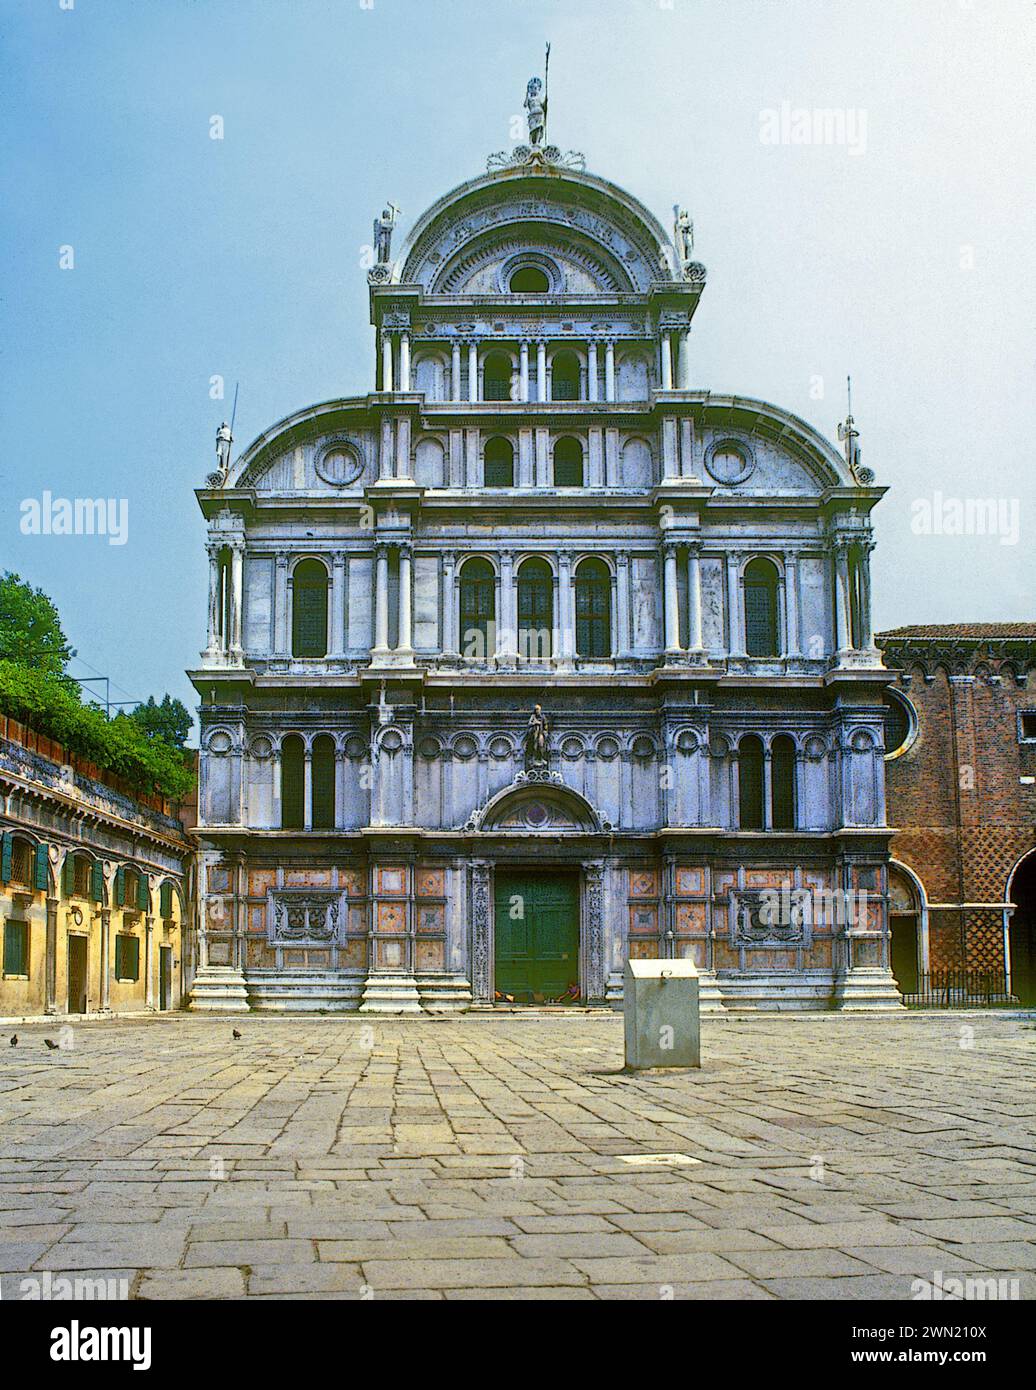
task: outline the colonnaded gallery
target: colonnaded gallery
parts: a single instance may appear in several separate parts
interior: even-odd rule
[[[889,963],[888,860],[883,753],[887,675],[871,637],[869,578],[871,511],[884,491],[863,466],[850,417],[842,450],[777,405],[703,389],[690,330],[706,282],[687,213],[676,208],[671,236],[638,200],[548,141],[537,79],[528,86],[529,139],[441,198],[418,220],[396,254],[394,206],[377,217],[368,282],[377,349],[370,391],[308,407],[271,426],[235,460],[227,427],[218,432],[218,468],[197,495],[208,524],[210,591],[207,646],[191,676],[201,699],[200,964],[191,999],[194,1009],[450,1011],[514,1001],[619,1005],[627,957],[691,957],[707,1008],[901,1008]],[[795,911],[764,911],[778,888]]]

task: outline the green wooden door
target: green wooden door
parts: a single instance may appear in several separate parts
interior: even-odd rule
[[[496,991],[523,1003],[539,1003],[557,999],[579,981],[579,880],[577,874],[557,874],[497,872],[495,883],[495,935]]]

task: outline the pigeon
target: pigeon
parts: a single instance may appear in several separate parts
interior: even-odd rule
[[[56,1050],[59,1048],[59,1044],[48,1038],[44,1038],[45,1045],[47,1046],[48,1050]]]
[[[235,1028],[232,1031],[232,1035],[235,1040],[241,1040],[242,1036],[241,1032]]]
[[[10,1039],[10,1046],[17,1046],[19,1040],[17,1034],[13,1034]]]

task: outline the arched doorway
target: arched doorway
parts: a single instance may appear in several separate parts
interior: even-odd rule
[[[1036,1005],[1036,850],[1033,850],[1019,863],[1012,874],[1009,891],[1009,901],[1015,904],[1009,927],[1009,952],[1012,994],[1024,1005]]]
[[[921,895],[917,884],[905,870],[896,865],[889,866],[890,966],[901,993],[905,996],[918,994],[922,989],[922,978],[925,974],[922,905]]]

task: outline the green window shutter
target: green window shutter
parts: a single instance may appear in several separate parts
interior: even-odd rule
[[[125,870],[121,865],[117,870],[115,878],[115,892],[114,894],[116,906],[123,906],[125,901]]]
[[[16,976],[28,975],[28,928],[26,923],[7,921],[4,930],[4,948],[3,971],[5,975]]]
[[[75,856],[72,854],[67,854],[63,865],[62,880],[62,890],[65,897],[70,897],[74,894],[75,888]]]
[[[100,903],[103,899],[103,869],[100,861],[96,861],[92,864],[91,873],[91,897],[94,902]]]
[[[120,980],[139,980],[139,941],[135,937],[128,935],[116,935],[115,965],[115,977]]]
[[[13,835],[9,832],[4,832],[0,849],[0,882],[6,883],[11,880],[13,869]]]
[[[41,843],[36,846],[35,859],[35,886],[37,890],[46,892],[49,888],[49,867],[48,848],[45,843]]]
[[[150,907],[150,896],[147,876],[142,873],[138,875],[138,884],[137,905],[140,911],[147,912]]]
[[[170,918],[172,915],[172,884],[168,881],[163,881],[160,888],[160,915],[164,918]]]

